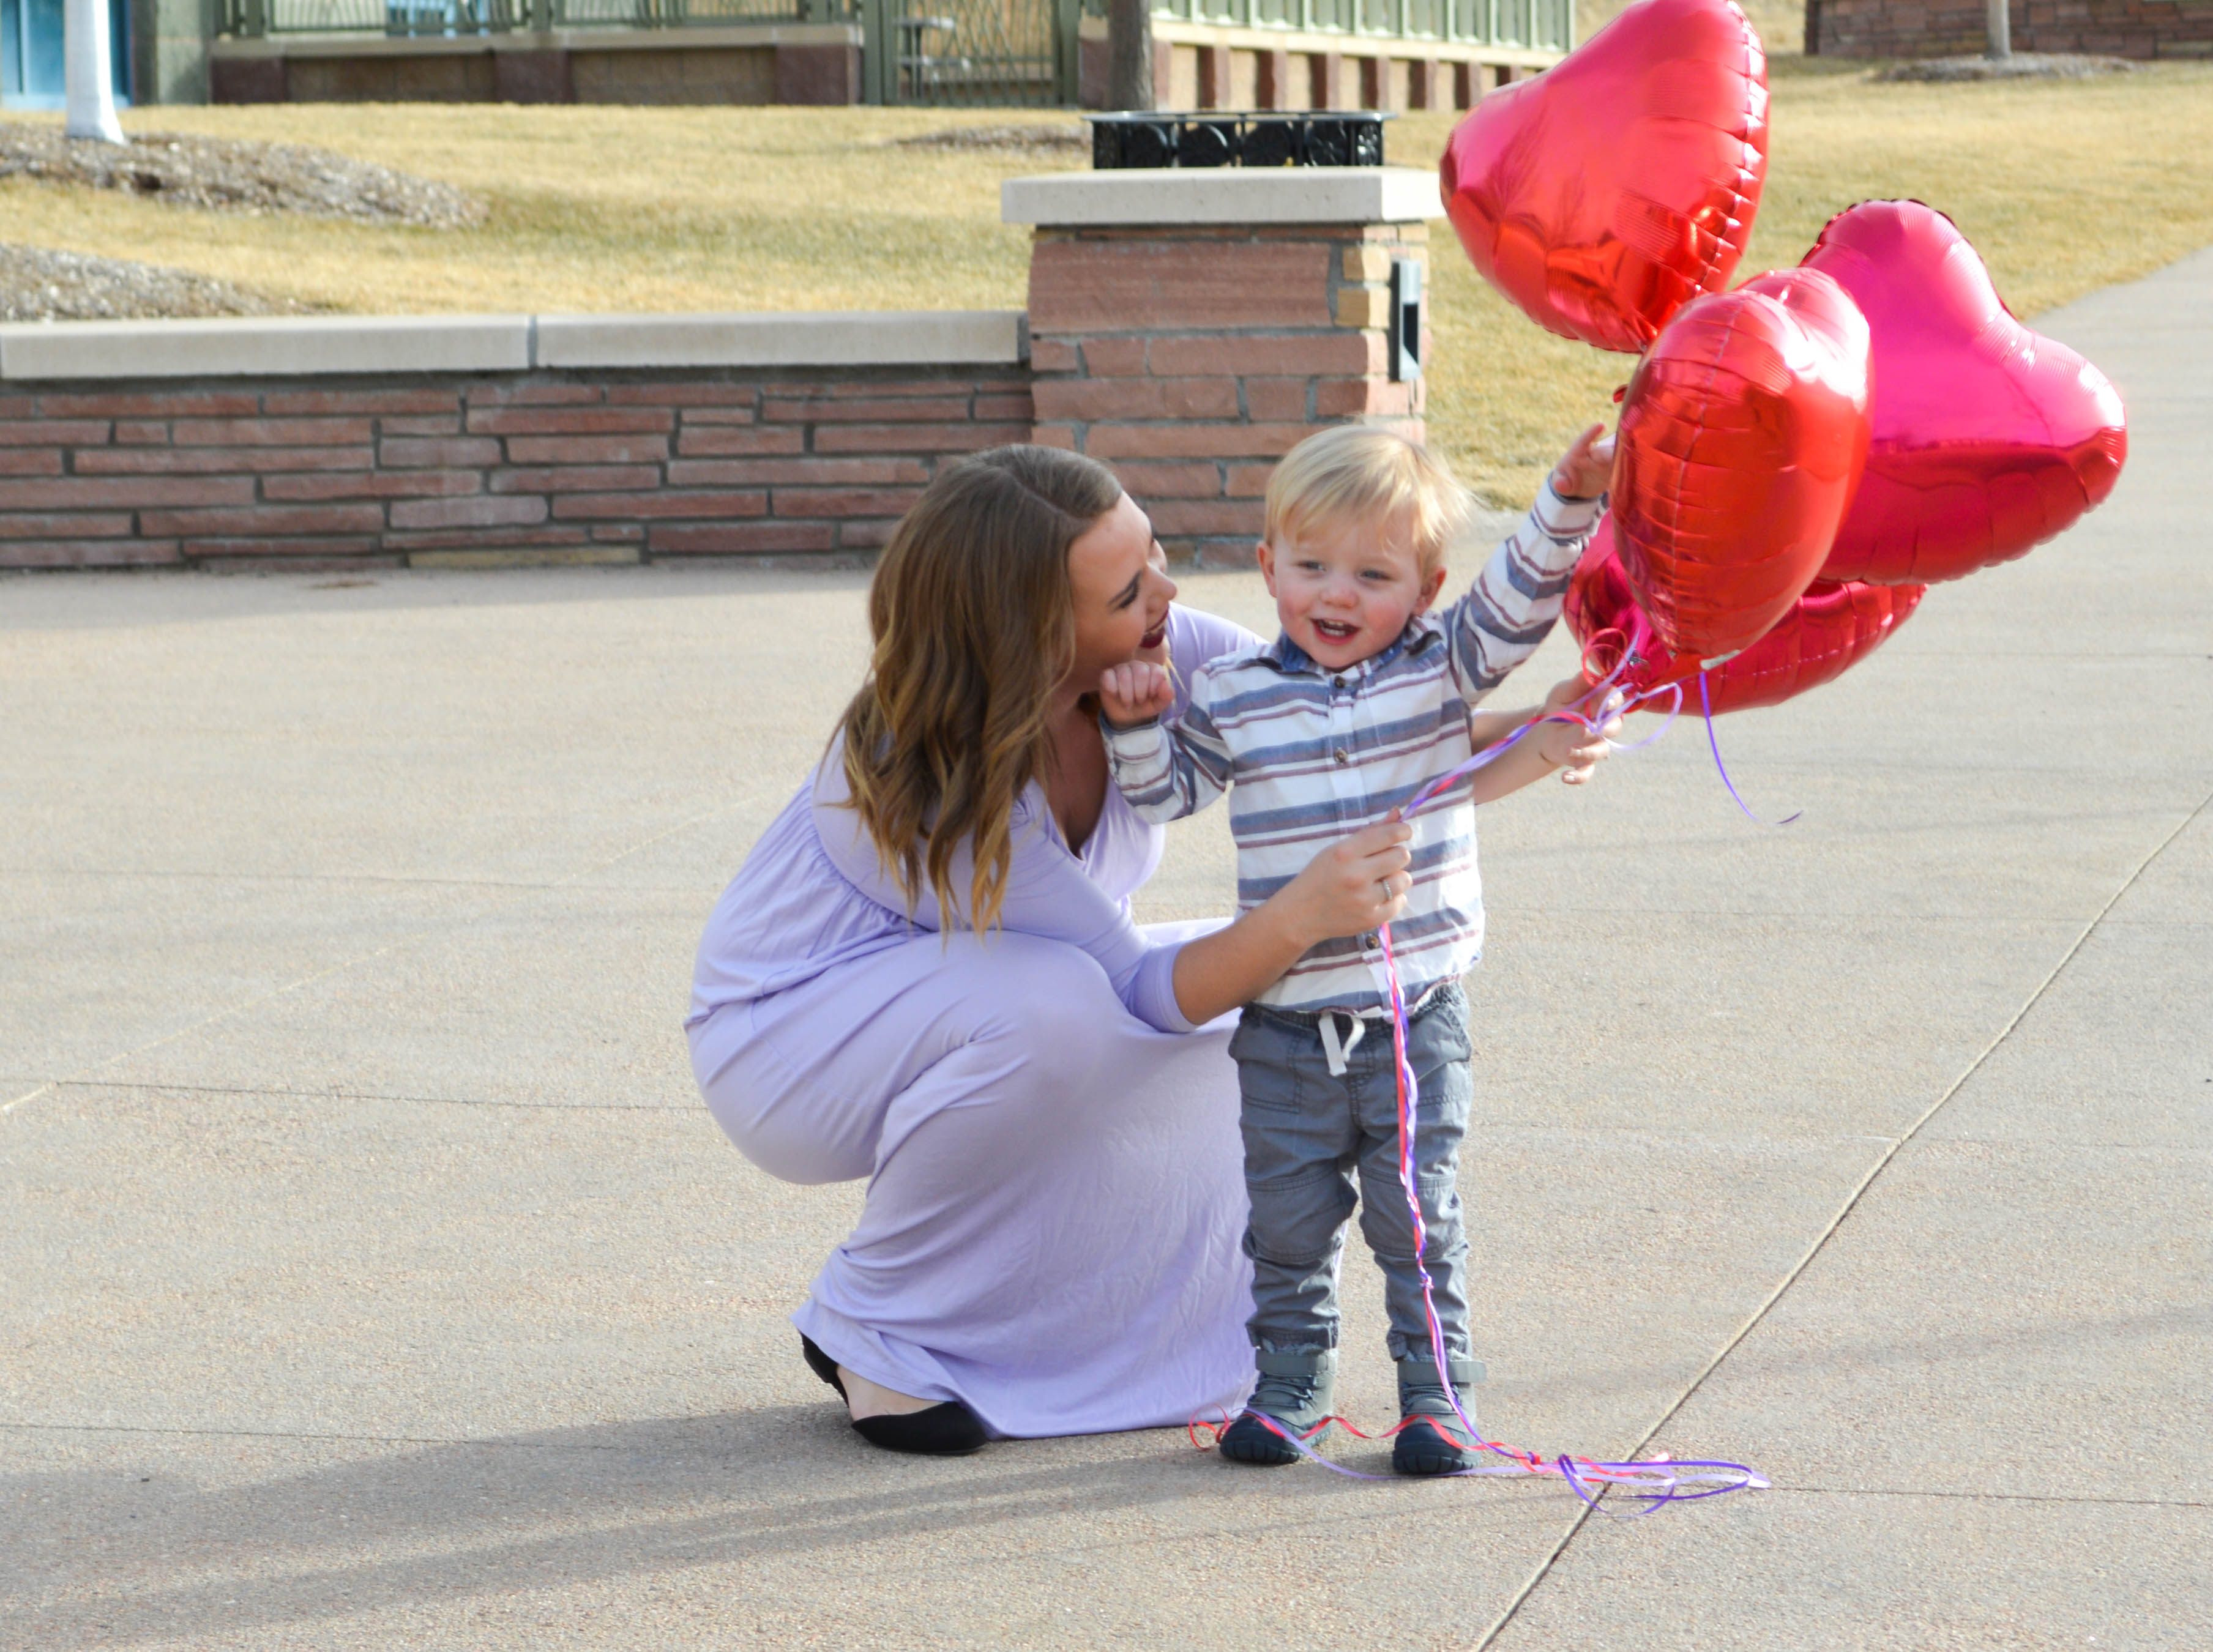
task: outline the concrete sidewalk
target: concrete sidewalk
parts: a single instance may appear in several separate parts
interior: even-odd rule
[[[996,1445],[972,1460],[901,1460],[865,1448],[801,1362],[785,1316],[857,1208],[857,1187],[791,1188],[752,1169],[697,1105],[679,1031],[697,931],[720,887],[810,762],[864,661],[860,577],[661,570],[467,576],[8,579],[0,599],[0,1647],[1015,1646],[2213,1647],[2213,559],[2197,492],[2213,436],[2213,252],[2042,321],[2103,364],[2131,399],[2133,457],[2116,498],[2062,542],[1932,595],[1893,645],[1836,686],[1717,726],[1739,787],[1789,829],[1755,828],[1727,800],[1693,725],[1613,765],[1588,796],[1546,787],[1485,822],[1493,942],[1476,980],[1480,1099],[1469,1154],[1490,1430],[1517,1444],[1603,1456],[1644,1446],[1753,1462],[1776,1487],[1627,1523],[1588,1519],[1557,1484],[1384,1483],[1230,1469],[1169,1432]],[[1145,917],[1223,911],[1230,867],[1219,814],[1178,829]],[[1347,1411],[1391,1420],[1373,1271],[1348,1269]],[[1191,578],[1187,599],[1259,625],[1265,599],[1250,575]],[[1564,674],[1572,650],[1557,638],[1525,681]]]

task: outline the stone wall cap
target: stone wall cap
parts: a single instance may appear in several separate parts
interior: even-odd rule
[[[519,370],[530,367],[530,317],[521,315],[448,315],[442,316],[323,316],[192,320],[35,322],[0,325],[0,381],[100,380]]]
[[[535,369],[857,367],[1020,363],[1028,353],[1024,311],[555,315],[344,316],[12,323],[0,326],[0,381],[22,381],[529,371]]]
[[[818,367],[1021,363],[1027,355],[1024,312],[1008,311],[838,312],[762,314],[546,315],[538,320],[536,365],[546,368]]]
[[[1002,185],[1002,219],[1008,223],[1060,227],[1410,223],[1444,216],[1437,177],[1430,171],[1409,167],[1109,170],[1009,180]]]

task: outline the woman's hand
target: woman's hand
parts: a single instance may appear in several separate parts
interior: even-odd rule
[[[1326,940],[1369,931],[1393,920],[1403,908],[1411,882],[1408,847],[1414,829],[1395,814],[1363,829],[1320,850],[1302,871],[1273,897],[1269,904],[1283,903],[1285,917],[1307,937],[1307,947]]]
[[[1369,826],[1320,850],[1301,873],[1260,906],[1223,930],[1186,943],[1174,960],[1173,981],[1178,1005],[1189,1021],[1200,1024],[1257,997],[1320,941],[1369,931],[1397,916],[1409,890],[1411,826],[1395,818]]]

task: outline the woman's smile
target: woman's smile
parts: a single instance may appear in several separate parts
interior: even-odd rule
[[[1164,613],[1159,624],[1144,633],[1140,641],[1140,651],[1150,651],[1159,649],[1165,643],[1167,628],[1167,618]]]

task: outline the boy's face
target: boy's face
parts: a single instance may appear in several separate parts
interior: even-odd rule
[[[1381,523],[1309,523],[1280,546],[1259,545],[1259,564],[1277,604],[1280,623],[1290,639],[1326,669],[1341,669],[1377,655],[1395,642],[1412,617],[1426,609],[1440,592],[1447,574],[1442,567],[1424,577],[1411,541],[1410,524],[1401,519]]]

